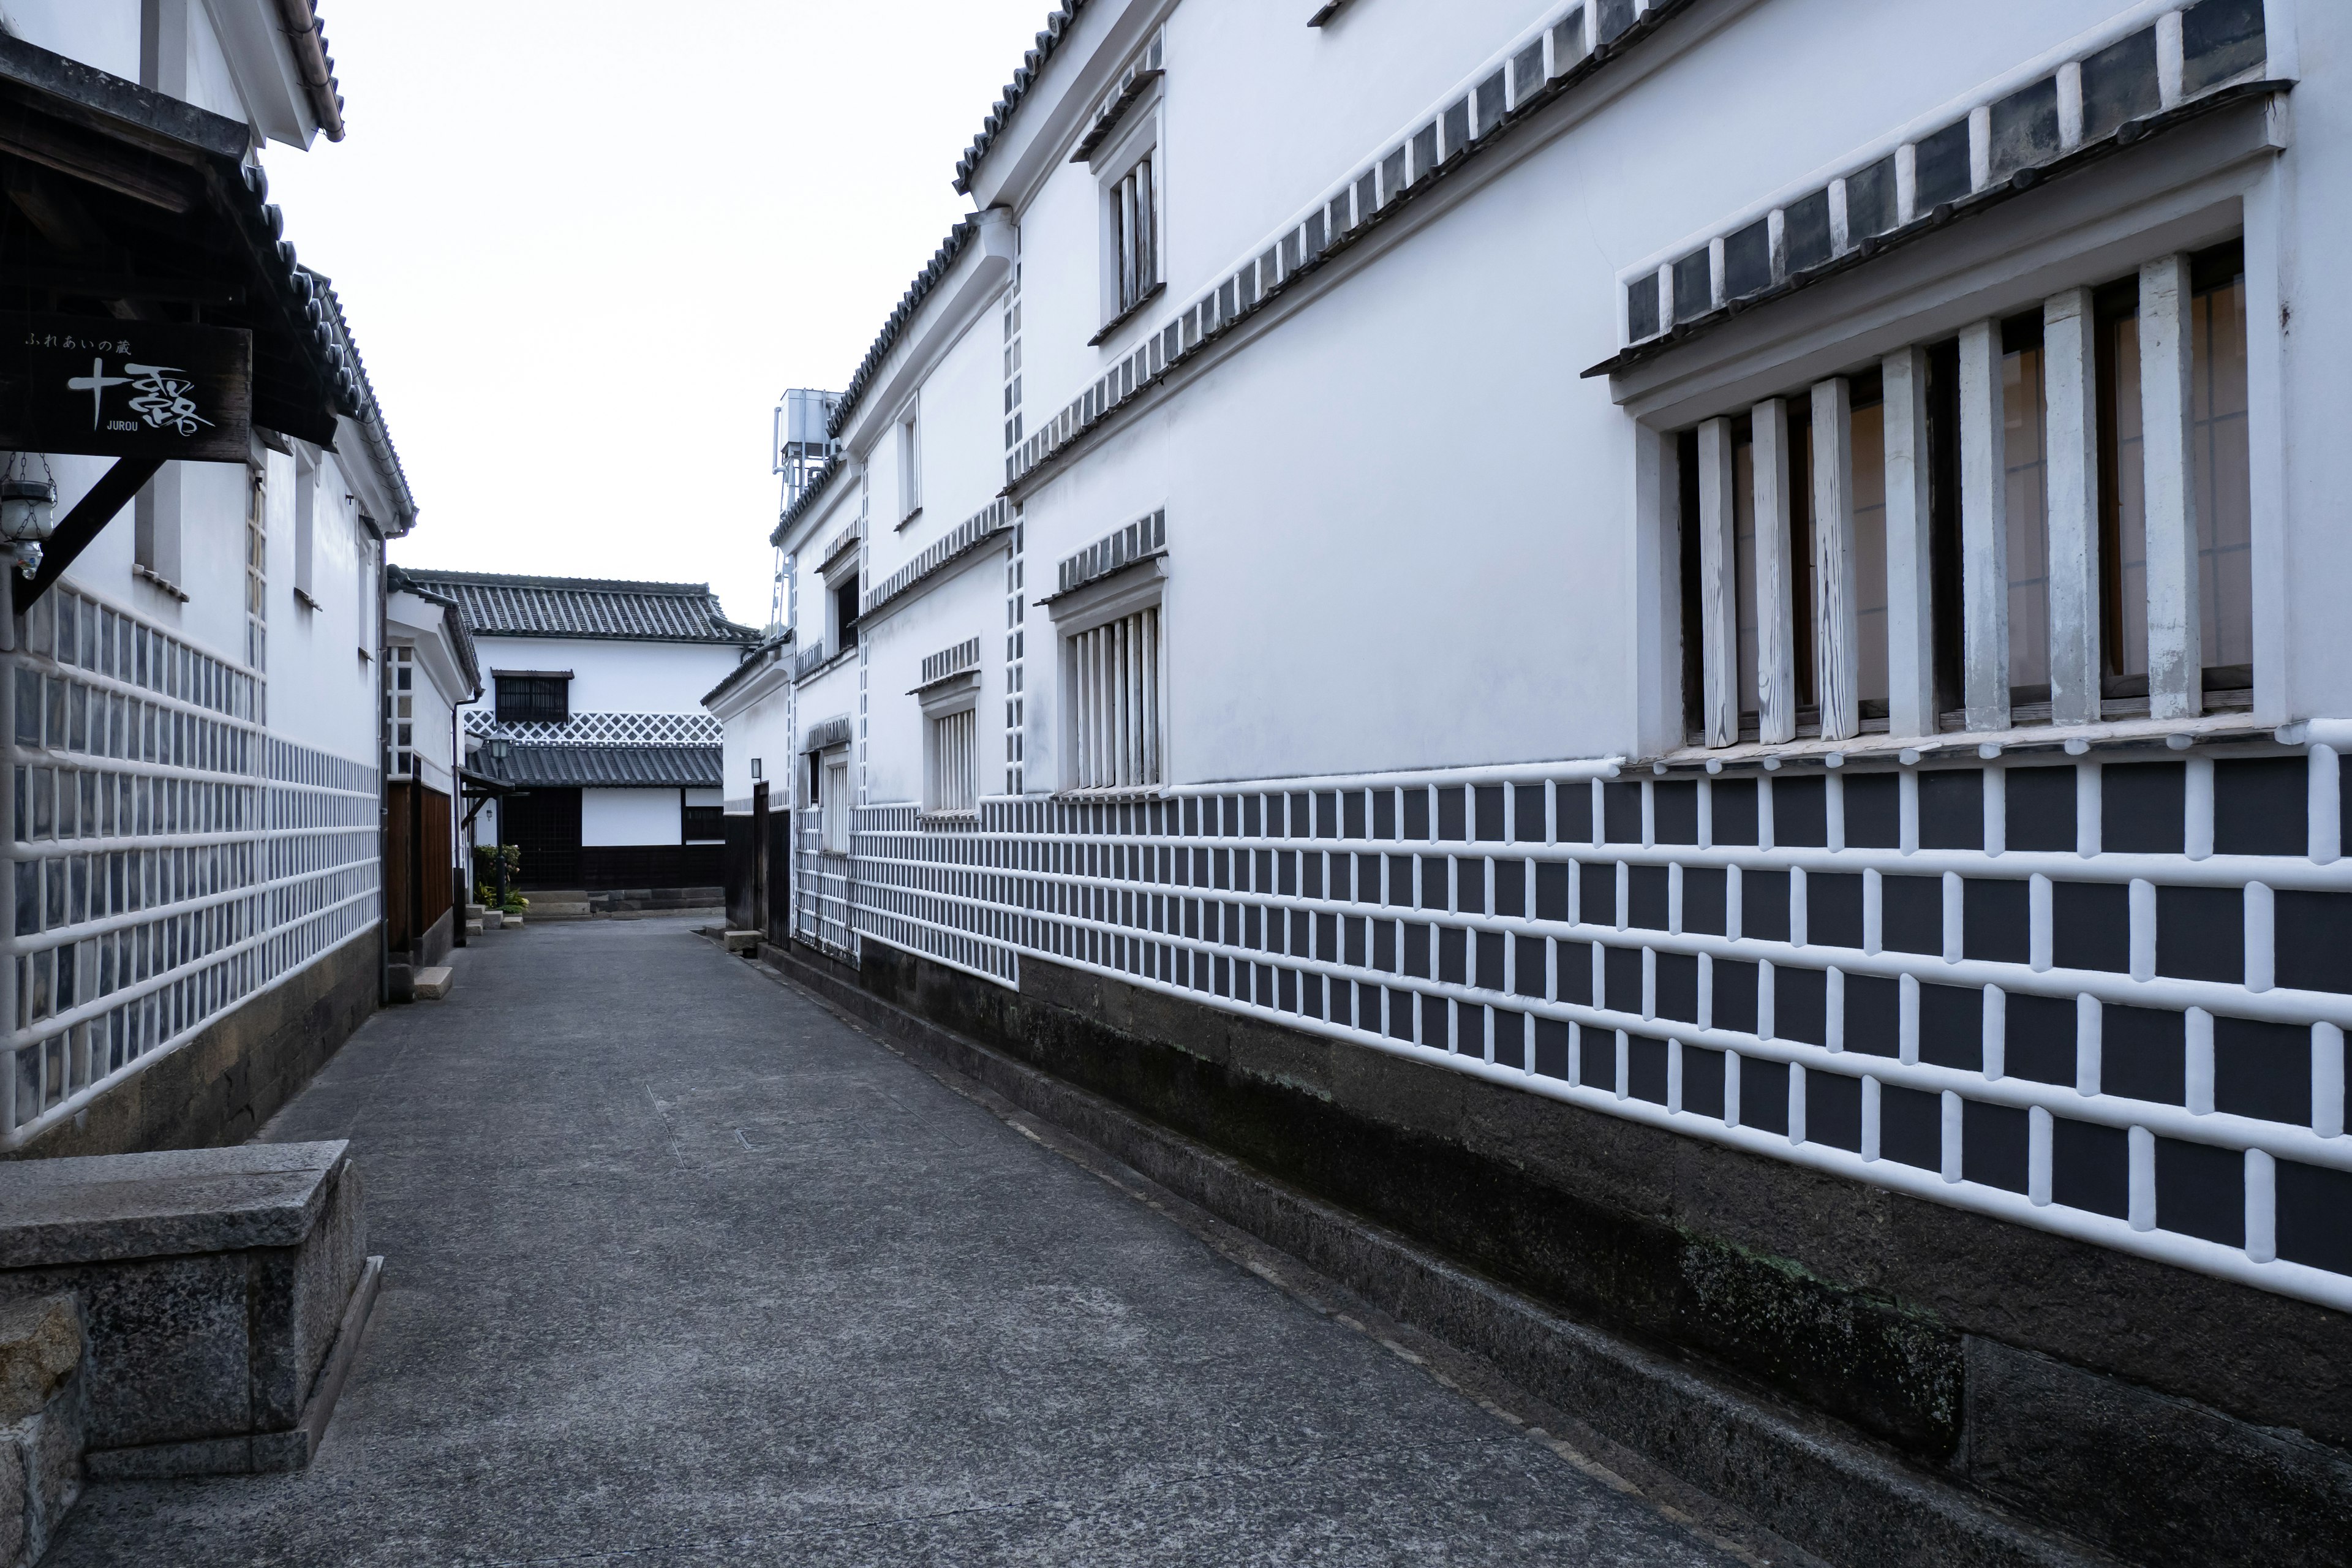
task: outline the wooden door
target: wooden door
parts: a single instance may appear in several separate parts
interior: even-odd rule
[[[581,846],[582,826],[581,791],[577,788],[541,788],[515,793],[502,804],[501,842],[520,846],[522,858],[518,884],[523,890],[577,889],[583,886]]]

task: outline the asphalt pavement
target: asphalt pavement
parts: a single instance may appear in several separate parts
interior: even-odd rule
[[[374,1016],[263,1134],[275,1141],[349,1138],[365,1182],[371,1250],[387,1258],[384,1289],[320,1453],[302,1473],[101,1485],[88,1491],[44,1568],[530,1563],[648,1568],[711,1564],[1723,1564],[1734,1559],[1366,1335],[1333,1320],[777,981],[669,920],[547,925],[488,934],[457,955],[454,994]]]

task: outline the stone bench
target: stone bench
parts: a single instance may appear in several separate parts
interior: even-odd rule
[[[382,1259],[366,1256],[362,1186],[342,1141],[0,1163],[0,1310],[61,1296],[79,1308],[83,1344],[79,1373],[86,1471],[90,1479],[284,1470],[310,1463],[355,1354],[380,1277]]]

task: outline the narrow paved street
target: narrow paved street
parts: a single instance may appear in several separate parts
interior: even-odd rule
[[[486,938],[460,955],[453,997],[377,1016],[267,1132],[273,1140],[352,1139],[388,1283],[317,1464],[304,1474],[100,1486],[85,1496],[51,1566],[478,1563],[1714,1563],[1730,1560],[1360,1335],[1323,1317],[822,1009],[669,921],[549,926]]]

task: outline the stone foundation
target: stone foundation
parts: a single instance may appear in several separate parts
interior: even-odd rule
[[[46,1131],[0,1160],[93,1155],[223,1146],[248,1138],[299,1091],[379,1005],[380,927],[369,928],[273,987],[219,1016],[194,1037],[149,1060],[142,1068],[108,1088],[79,1115]]]
[[[1157,1168],[1147,1133],[1112,1150],[1197,1203],[1329,1270],[1386,1309],[1489,1359],[1691,1480],[1836,1560],[1863,1548],[1830,1500],[1858,1482],[1802,1482],[1798,1428],[1758,1418],[1778,1438],[1730,1441],[1720,1420],[1690,1426],[1687,1396],[1627,1370],[1643,1353],[1664,1354],[1737,1405],[1759,1398],[1872,1453],[2141,1562],[2352,1563],[2352,1318],[2311,1305],[1606,1115],[1024,956],[1018,993],[870,942],[855,969],[800,946],[765,951],[797,977],[878,1019],[913,1014],[1042,1075],[1023,1091],[1061,1100],[1043,1112],[1067,1122],[1092,1097],[1256,1173],[1258,1184]],[[1357,1241],[1305,1247],[1315,1230],[1268,1190],[1332,1205],[1630,1348],[1614,1372],[1556,1356],[1490,1298]],[[1018,1101],[977,1055],[960,1065]]]

